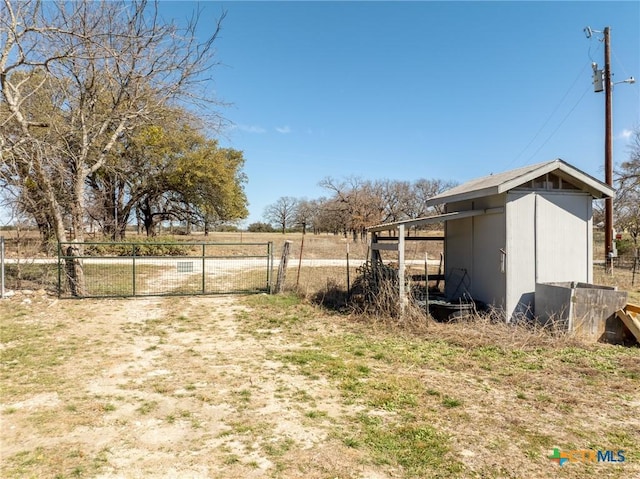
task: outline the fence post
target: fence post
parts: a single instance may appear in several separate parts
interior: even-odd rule
[[[0,299],[4,299],[5,287],[5,240],[4,236],[0,236],[0,294]]]
[[[206,243],[203,243],[202,246],[202,294],[205,294],[206,291],[205,278],[206,258],[205,260],[206,254]]]
[[[58,242],[57,246],[58,262],[57,266],[58,286],[58,297],[59,299],[62,295],[63,290],[62,275],[62,246],[60,242]]]
[[[350,300],[351,296],[350,281],[350,272],[349,251],[349,243],[347,240],[346,247],[346,268],[347,290],[347,300]]]
[[[136,247],[135,243],[133,244],[132,245],[132,293],[135,298],[136,295]]]
[[[273,286],[272,282],[273,266],[273,244],[270,240],[267,244],[267,290],[270,295],[273,291],[272,286]]]
[[[278,270],[278,274],[276,284],[276,293],[281,293],[284,289],[285,280],[291,242],[290,240],[285,240],[283,247],[283,251]]]
[[[400,314],[403,319],[404,319],[405,310],[407,305],[407,298],[405,280],[405,224],[400,224],[398,228],[398,286]]]

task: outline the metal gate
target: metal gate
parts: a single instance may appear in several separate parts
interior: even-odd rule
[[[58,244],[58,297],[121,297],[271,292],[272,287],[273,249],[271,242],[265,243],[90,243],[64,242]]]

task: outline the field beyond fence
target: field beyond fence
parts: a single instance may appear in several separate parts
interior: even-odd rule
[[[367,259],[368,245],[366,241],[356,241],[344,235],[287,233],[214,232],[207,236],[201,234],[165,236],[154,238],[141,237],[129,234],[126,240],[130,242],[170,242],[178,244],[201,242],[235,243],[238,249],[230,254],[236,254],[248,243],[272,243],[274,259],[279,259],[285,241],[291,241],[291,252],[284,289],[297,292],[305,297],[310,297],[329,288],[347,291],[358,274],[358,267]],[[47,258],[53,260],[56,256],[56,248],[52,246],[48,252],[43,252],[36,231],[3,231],[6,243],[6,255],[7,259],[5,285],[7,289],[43,289],[54,291],[57,287],[57,268],[55,264],[46,263]],[[603,253],[603,234],[597,230],[594,234],[594,283],[603,285],[614,286],[629,292],[630,302],[640,303],[640,271],[632,276],[632,256],[628,253],[615,261],[613,271],[606,270],[599,260]],[[425,254],[429,261],[429,274],[437,273],[440,255],[443,249],[442,242],[413,242],[408,245],[405,256],[414,269],[408,273],[424,273]],[[387,260],[394,261],[392,252],[384,252]],[[339,264],[328,263],[319,260],[340,260]],[[349,268],[345,265],[349,259]]]

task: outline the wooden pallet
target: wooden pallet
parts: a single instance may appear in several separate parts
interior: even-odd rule
[[[632,304],[627,304],[624,309],[618,310],[615,315],[621,320],[633,335],[640,344],[640,306]]]

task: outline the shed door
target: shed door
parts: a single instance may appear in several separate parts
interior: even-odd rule
[[[535,270],[536,282],[548,282],[575,281],[588,282],[591,250],[589,242],[591,237],[589,230],[591,223],[591,197],[587,194],[565,193],[547,193],[543,195],[536,195],[535,204]]]

